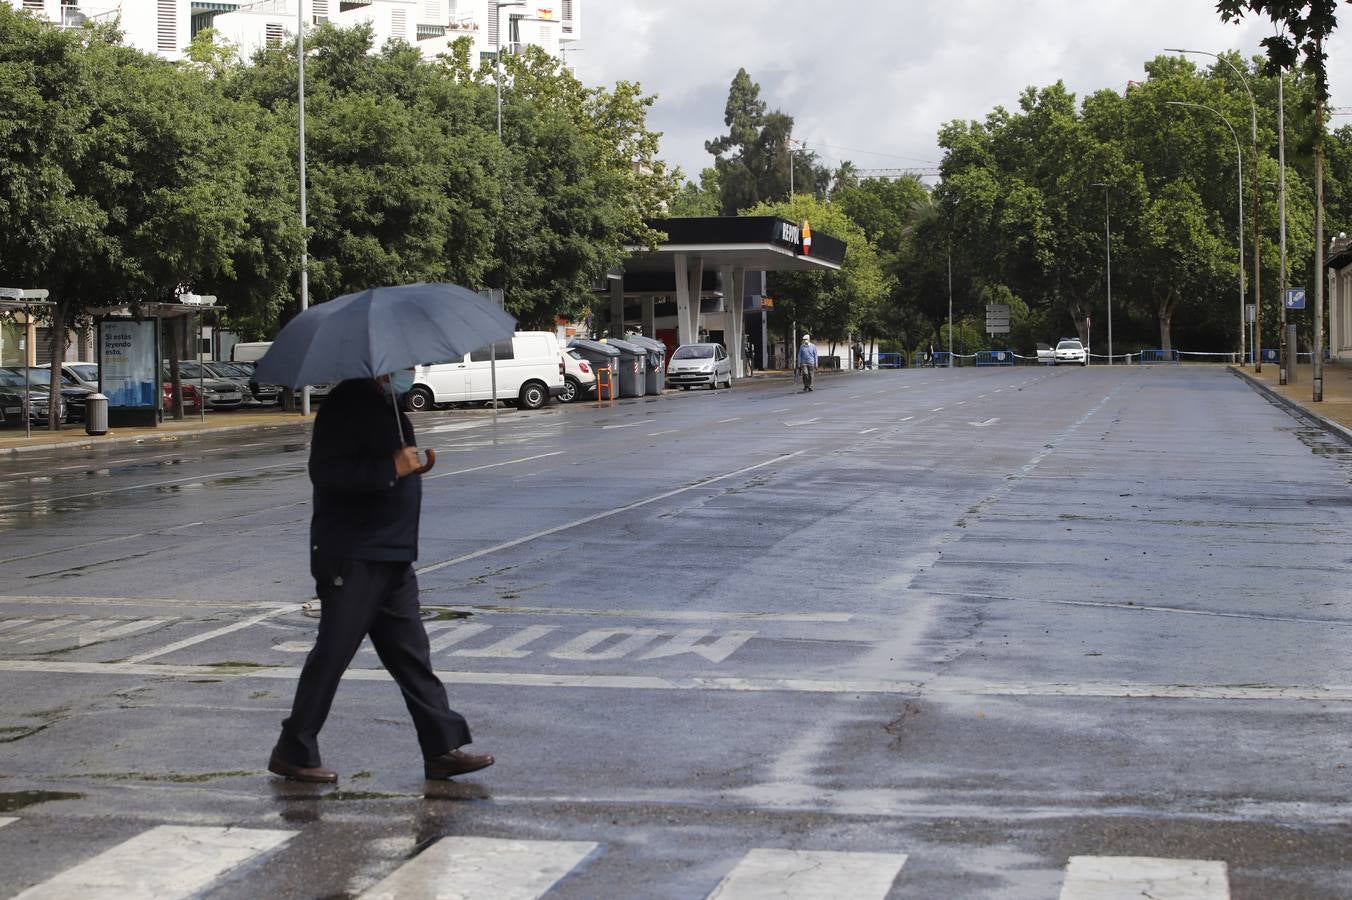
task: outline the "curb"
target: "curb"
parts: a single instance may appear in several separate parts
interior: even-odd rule
[[[205,435],[235,432],[274,431],[308,429],[311,423],[307,421],[281,424],[254,423],[179,430],[168,433],[119,436],[88,436],[84,438],[61,441],[0,447],[0,456],[16,455],[31,452],[58,450],[84,451],[115,445],[150,444],[172,443]]]
[[[1270,400],[1301,417],[1307,418],[1327,432],[1352,446],[1352,430],[1320,414],[1274,390],[1265,383],[1234,367],[1230,367],[1231,372]]]

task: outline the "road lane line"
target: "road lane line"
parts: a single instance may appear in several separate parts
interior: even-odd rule
[[[17,817],[0,817],[0,827],[3,827],[12,823],[19,820]]]
[[[944,407],[940,406],[929,411],[934,412],[943,411]]]
[[[123,898],[127,900],[168,900],[196,895],[219,877],[245,861],[274,849],[291,838],[296,832],[290,831],[220,827],[194,827],[165,825],[152,828],[17,895],[24,900],[65,900],[72,897],[91,898]]]
[[[885,898],[907,859],[907,854],[768,849],[757,848],[748,852],[708,896],[707,900],[814,900],[825,897],[847,897],[868,900]]]
[[[128,658],[125,662],[129,664],[136,664],[205,642],[221,636],[245,629],[268,619],[296,609],[296,605],[292,604],[274,608],[263,614],[189,638],[176,642],[159,649]]]
[[[999,683],[946,676],[925,680],[770,678],[727,676],[580,675],[449,670],[436,673],[447,684],[523,687],[595,688],[674,691],[746,692],[750,693],[865,694],[918,697],[1065,697],[1106,699],[1268,702],[1352,703],[1352,685],[1316,686],[1192,685],[1101,682],[1071,683]],[[0,672],[50,674],[152,677],[192,681],[250,679],[293,681],[299,676],[299,666],[227,667],[155,663],[59,661],[58,660],[0,660]],[[344,675],[345,681],[389,681],[385,669],[349,668]]]
[[[898,422],[907,422],[913,420],[916,416],[907,416],[898,420]]]
[[[222,478],[244,475],[271,469],[294,467],[299,468],[295,475],[306,475],[306,465],[288,462],[194,476],[164,480],[77,494],[35,499],[18,503],[0,505],[0,511],[59,503],[75,500],[185,483],[202,482]]]
[[[399,900],[403,898],[456,898],[460,900],[536,900],[596,850],[598,844],[591,842],[520,840],[468,837],[444,837],[398,868],[389,876],[361,895],[361,900]]]
[[[717,424],[731,423],[732,422],[738,421],[742,418],[739,416],[733,417],[717,420]]]
[[[618,429],[651,424],[657,420],[654,418],[650,418],[630,423],[606,425],[602,426],[602,430]]]
[[[814,417],[806,420],[789,421],[785,421],[784,425],[788,427],[794,427],[811,424],[820,421],[820,417]]]
[[[782,408],[771,410],[772,414],[776,414],[789,411],[793,408],[787,407],[786,408]]]
[[[445,606],[431,602],[423,602],[424,609],[481,614],[487,613],[509,615],[548,615],[574,617],[634,618],[667,621],[760,621],[814,623],[844,623],[853,621],[854,615],[849,613],[823,612],[790,613],[782,612],[740,612],[697,610],[592,609],[582,608],[452,605]]]
[[[424,476],[422,480],[427,481],[491,469],[499,467],[561,455],[566,451],[556,451],[527,457],[446,472],[435,475]]]
[[[1227,900],[1230,896],[1226,863],[1221,861],[1135,857],[1076,856],[1069,859],[1059,900],[1114,900],[1132,898],[1158,898],[1162,900]]]
[[[875,426],[874,428],[870,428],[862,430],[858,432],[861,435],[872,433],[878,430]]]
[[[668,429],[660,431],[649,433],[645,436],[658,436],[675,433],[680,429]]]
[[[800,450],[792,453],[778,455],[767,460],[726,473],[701,479],[686,486],[668,491],[625,505],[595,513],[552,528],[539,531],[467,554],[417,569],[416,574],[421,575],[504,550],[638,508],[693,490],[779,462],[786,461],[805,452]]]

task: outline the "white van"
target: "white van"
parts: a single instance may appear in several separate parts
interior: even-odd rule
[[[497,400],[516,400],[521,408],[536,409],[565,392],[563,353],[554,332],[518,332],[509,340],[500,341],[495,345]],[[412,411],[429,409],[435,404],[487,401],[493,399],[489,346],[484,346],[456,362],[418,367],[414,370],[414,385],[405,397],[406,408]]]
[[[272,342],[237,342],[231,348],[231,362],[255,362],[261,358],[270,347]]]

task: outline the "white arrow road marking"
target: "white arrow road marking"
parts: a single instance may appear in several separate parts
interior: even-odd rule
[[[1070,858],[1059,900],[1108,900],[1149,897],[1164,900],[1226,900],[1230,897],[1226,862],[1218,861],[1137,857],[1106,857],[1079,856]]]
[[[908,857],[904,854],[767,849],[757,848],[747,853],[707,898],[707,900],[762,900],[769,897],[778,900],[810,900],[823,897],[882,898],[886,896]]]
[[[123,898],[127,900],[166,900],[195,896],[216,879],[245,861],[269,851],[290,839],[296,833],[291,831],[213,827],[157,826],[17,895],[25,900],[64,900],[71,897],[94,898]]]
[[[17,817],[0,817],[0,827],[10,824],[15,821],[17,821]]]
[[[982,422],[968,422],[969,425],[976,427],[986,427],[996,423],[1000,420],[998,417],[988,419]]]
[[[446,837],[436,842],[362,895],[362,900],[396,900],[400,898],[458,898],[462,900],[536,900],[594,851],[598,845],[591,842],[540,841],[466,837]]]

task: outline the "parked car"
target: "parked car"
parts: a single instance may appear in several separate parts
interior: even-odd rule
[[[253,407],[272,406],[278,404],[281,394],[281,387],[273,385],[263,385],[253,380],[253,364],[214,362],[203,363],[207,374],[234,382],[239,386],[245,398],[244,405]]]
[[[0,409],[4,410],[4,424],[23,424],[24,397],[28,397],[29,419],[36,423],[41,423],[47,421],[50,405],[50,394],[47,386],[29,381],[25,395],[25,377],[21,370],[10,368],[0,368],[0,393],[4,394],[0,402]],[[60,399],[58,410],[58,420],[62,422],[66,420],[67,412],[64,401]]]
[[[201,415],[202,410],[202,400],[197,384],[186,380],[181,383],[184,410],[185,414]],[[164,406],[165,410],[171,410],[173,405],[173,386],[171,381],[165,381],[162,386]]]
[[[233,345],[231,349],[231,362],[255,362],[263,356],[270,347],[272,342],[240,342]]]
[[[1072,364],[1077,363],[1083,366],[1088,364],[1088,354],[1080,340],[1076,339],[1061,339],[1055,348],[1053,364],[1058,365],[1064,363]]]
[[[733,361],[721,344],[709,343],[696,343],[679,346],[671,356],[666,375],[666,384],[688,390],[693,386],[702,385],[715,389],[721,385],[732,386],[733,372]]]
[[[90,362],[66,362],[61,365],[63,374],[80,386],[88,389],[92,392],[97,392],[99,388],[99,379],[98,364]],[[47,370],[51,367],[47,364],[42,364],[36,368]]]
[[[60,388],[66,409],[63,421],[85,422],[86,398],[97,391],[81,385],[75,378],[67,374],[63,365],[60,376]],[[51,371],[49,366],[27,367],[27,378],[31,383],[40,385],[49,390]],[[16,367],[15,370],[23,377],[24,367]]]
[[[190,381],[197,385],[198,389],[205,391],[205,402],[207,410],[216,410],[235,409],[243,406],[246,388],[242,391],[239,385],[231,381],[212,376],[196,362],[188,360],[180,362],[180,371],[181,381],[185,383]],[[170,381],[170,368],[166,363],[163,368],[163,380]]]
[[[565,347],[562,351],[564,366],[565,385],[564,390],[559,396],[559,401],[567,403],[579,399],[585,399],[594,394],[597,382],[597,375],[588,361],[576,350]]]
[[[438,404],[486,401],[494,399],[490,355],[495,362],[497,400],[515,400],[522,409],[540,408],[552,398],[561,396],[565,389],[565,365],[557,337],[553,332],[516,332],[512,338],[474,351],[456,362],[416,367],[414,371],[414,385],[405,396],[404,405],[410,411],[426,410]]]

